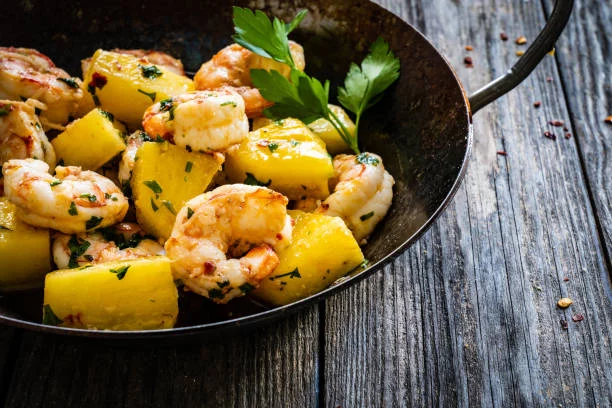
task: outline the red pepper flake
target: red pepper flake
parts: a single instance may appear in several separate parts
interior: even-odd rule
[[[536,102],[535,101],[533,105],[535,108],[539,108],[541,105],[541,101],[537,101]]]
[[[572,135],[570,132],[566,132],[564,136],[565,136],[565,139],[570,139]]]
[[[553,81],[553,77],[550,76],[546,78],[547,83],[548,82],[552,82]]]
[[[507,152],[505,151],[497,151],[497,154],[503,156],[507,156]]]
[[[545,131],[543,135],[545,135],[543,136],[552,140],[556,140],[556,135],[553,133],[549,131]]]
[[[568,328],[568,324],[567,320],[563,319],[562,319],[558,322],[560,322],[562,329],[567,330]]]
[[[207,275],[211,275],[216,269],[216,265],[212,262],[207,261],[205,262],[204,263],[204,273]]]
[[[564,122],[561,120],[550,120],[548,123],[553,126],[557,127],[561,127],[564,126]]]
[[[466,45],[465,48],[466,51],[471,51],[473,50],[473,46],[469,45]]]
[[[566,133],[569,129],[565,126],[564,125],[563,129]]]
[[[472,68],[473,66],[473,62],[472,58],[468,56],[464,58],[464,63],[467,68]]]
[[[500,35],[500,39],[503,41],[507,41],[509,38],[505,32],[501,32]]]
[[[523,45],[527,43],[527,40],[525,36],[519,36],[515,41],[517,45]]]
[[[565,282],[569,281],[570,280],[569,277],[564,277],[563,280]]]
[[[575,322],[579,322],[584,320],[584,318],[583,314],[577,313],[572,316],[572,321]]]
[[[604,121],[605,123],[612,124],[612,115],[609,116],[604,119]]]
[[[94,72],[92,76],[92,78],[88,86],[92,88],[96,88],[101,89],[105,86],[107,82],[107,78],[103,75],[98,73],[99,72]]]

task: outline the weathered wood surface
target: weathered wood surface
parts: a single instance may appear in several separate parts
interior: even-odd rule
[[[558,47],[557,58],[548,58],[518,90],[475,115],[475,145],[467,177],[453,203],[431,230],[400,258],[382,272],[327,301],[320,311],[314,307],[279,323],[228,342],[136,349],[112,348],[0,328],[0,396],[9,407],[68,406],[394,406],[468,405],[493,406],[609,406],[612,393],[611,303],[607,285],[611,226],[610,203],[610,129],[601,121],[610,111],[610,45],[609,4],[595,0],[578,4],[568,32]],[[381,4],[420,28],[450,59],[467,88],[473,91],[506,70],[516,58],[513,39],[521,34],[532,40],[546,17],[541,1],[493,0],[456,1],[446,0],[380,0]],[[550,119],[564,119],[576,133],[574,138],[552,141],[541,137]],[[569,296],[576,302],[566,312],[555,307],[559,297]],[[468,54],[475,60],[473,69],[464,68],[462,60]],[[585,321],[573,323],[570,316],[582,312]],[[510,35],[508,43],[498,40],[501,30]],[[568,331],[561,327],[559,319],[569,320]],[[531,103],[542,100],[542,107],[536,111]],[[462,48],[468,44],[475,48],[469,53]],[[497,150],[508,151],[508,156],[496,155]]]
[[[608,273],[590,204],[575,138],[565,139],[559,129],[547,126],[549,119],[570,120],[555,58],[549,57],[520,88],[474,116],[476,141],[466,180],[453,203],[432,229],[386,271],[325,302],[325,401],[327,406],[402,406],[407,402],[414,406],[478,405],[482,406],[609,406],[612,393],[612,354],[610,344],[612,313],[606,279]],[[546,19],[539,1],[487,0],[460,2],[436,1],[380,2],[415,24],[448,56],[467,88],[473,91],[504,72],[517,57],[515,51],[524,49],[513,42],[521,34],[532,40]],[[585,3],[570,24],[579,25],[585,14],[601,12]],[[571,297],[575,304],[565,312],[556,307],[556,301],[563,296]],[[590,144],[602,170],[605,153],[598,144]],[[585,110],[594,105],[583,95],[575,102]],[[560,136],[555,142],[541,136],[548,129]],[[575,324],[571,318],[574,313],[582,313],[586,320]],[[475,68],[465,68],[463,58],[471,55]],[[578,61],[583,71],[590,64],[586,56]],[[595,25],[578,29],[595,36]],[[511,39],[502,43],[499,33],[505,31]],[[568,330],[562,330],[560,319],[569,321]],[[598,42],[598,53],[611,51]],[[600,62],[599,74],[610,68]],[[533,108],[534,101],[542,101],[541,109]],[[463,46],[472,45],[475,49],[468,53]],[[507,151],[507,156],[497,155],[496,151]]]

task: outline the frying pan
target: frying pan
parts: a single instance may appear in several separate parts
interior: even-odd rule
[[[237,1],[232,4],[260,9],[283,19],[291,19],[300,9],[309,9],[308,15],[291,37],[304,46],[308,73],[320,79],[331,79],[333,90],[341,83],[352,61],[361,61],[373,41],[379,36],[384,37],[401,61],[401,76],[383,98],[364,118],[360,142],[363,150],[375,152],[382,156],[386,168],[396,179],[394,199],[390,211],[364,248],[364,254],[370,262],[368,267],[342,279],[320,293],[283,307],[270,308],[245,298],[235,300],[224,306],[217,306],[195,295],[182,294],[179,327],[169,330],[125,332],[91,331],[40,325],[42,297],[41,291],[0,296],[0,323],[48,333],[106,339],[157,339],[223,336],[276,320],[338,292],[377,271],[412,244],[435,220],[453,197],[465,173],[472,140],[472,114],[518,85],[553,46],[569,18],[574,0],[558,0],[544,29],[512,69],[505,75],[468,97],[450,64],[421,33],[395,15],[368,1],[299,0],[289,3],[273,0]],[[88,1],[57,1],[30,0],[6,2],[0,15],[0,45],[34,48],[49,56],[56,64],[75,76],[80,74],[80,59],[92,55],[96,49],[127,48],[159,49],[181,58],[187,70],[194,72],[217,51],[232,41],[231,2],[220,5],[217,0],[190,0],[174,5],[160,0],[134,1],[107,0],[103,3]]]

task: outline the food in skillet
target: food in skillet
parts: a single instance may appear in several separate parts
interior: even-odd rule
[[[83,63],[83,82],[58,69],[56,79],[49,77],[52,62],[34,50],[7,48],[21,57],[8,65],[28,66],[30,77],[41,76],[41,92],[30,91],[23,102],[10,95],[0,105],[0,134],[5,198],[0,199],[0,255],[3,261],[0,282],[4,289],[36,286],[50,268],[49,247],[58,270],[45,275],[43,323],[88,329],[137,330],[168,328],[175,324],[178,313],[177,285],[221,304],[248,293],[272,305],[286,304],[318,292],[365,262],[359,244],[363,245],[391,205],[393,180],[377,154],[358,151],[357,136],[362,113],[376,103],[399,74],[399,62],[382,39],[377,40],[360,66],[353,64],[338,94],[339,103],[355,115],[355,124],[341,107],[329,104],[329,82],[322,83],[304,72],[305,58],[302,47],[286,38],[305,16],[303,11],[288,25],[268,18],[265,14],[235,7],[234,12],[235,42],[204,62],[193,81],[183,74],[181,62],[163,53],[138,50],[98,51]],[[52,102],[43,91],[58,81],[71,89],[61,111],[81,117],[69,123],[57,114],[51,122]],[[52,127],[63,131],[49,142],[43,129]],[[22,244],[32,248],[28,256],[14,250]],[[43,126],[39,124],[35,109],[40,109]]]

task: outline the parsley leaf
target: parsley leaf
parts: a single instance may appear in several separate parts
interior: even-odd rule
[[[399,78],[400,61],[389,48],[389,44],[380,37],[370,46],[370,53],[365,57],[360,66],[352,63],[344,82],[344,87],[338,87],[338,100],[347,109],[356,114],[356,121],[355,140],[357,137],[357,131],[361,117],[364,111],[376,104],[381,98],[384,91],[394,82]]]
[[[84,254],[90,246],[92,244],[88,241],[80,238],[73,234],[68,242],[68,246],[70,253],[68,268],[74,268],[79,267],[78,258]]]
[[[162,76],[163,73],[157,66],[153,65],[147,66],[143,65],[139,65],[139,66],[141,70],[142,76],[148,79],[155,79],[161,76]]]
[[[300,11],[291,23],[285,24],[275,17],[271,20],[260,10],[253,11],[247,8],[233,6],[233,13],[234,33],[233,40],[240,45],[259,55],[270,58],[295,68],[295,64],[291,55],[287,35],[296,28],[307,14],[307,10]]]
[[[125,276],[130,266],[131,265],[125,265],[115,269],[109,269],[109,272],[115,274],[118,280],[122,280]]]
[[[86,229],[88,230],[92,229],[96,227],[102,222],[103,218],[104,217],[91,216],[91,218],[90,219],[86,221]]]
[[[46,304],[43,307],[43,312],[42,323],[46,325],[58,326],[59,325],[64,321],[58,317],[53,311],[50,305]]]
[[[257,179],[252,173],[246,172],[246,177],[243,183],[247,185],[259,186],[263,186],[266,187],[270,185],[272,181],[270,178],[267,182],[262,182]]]

